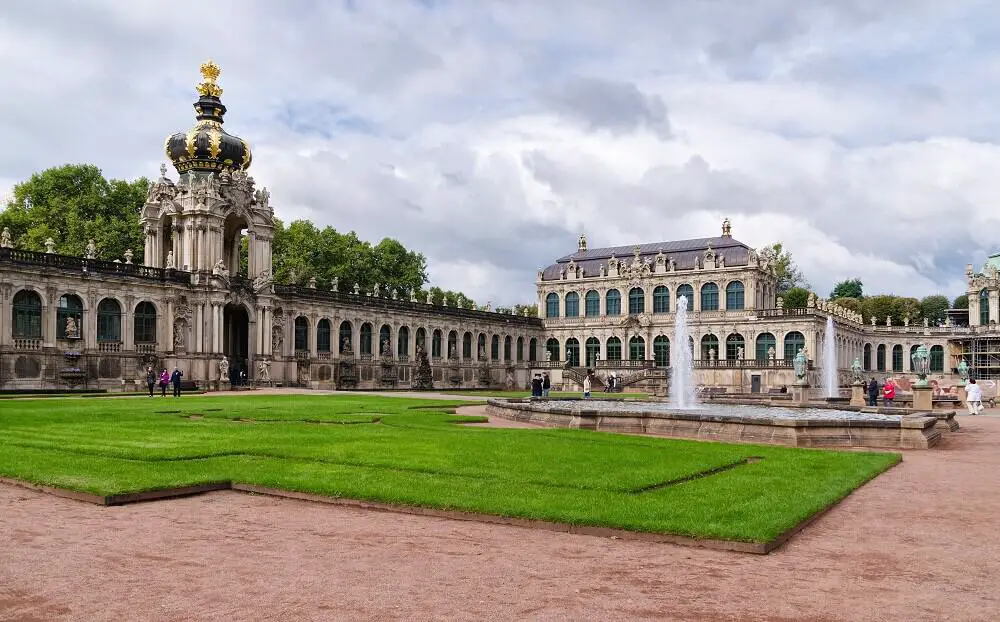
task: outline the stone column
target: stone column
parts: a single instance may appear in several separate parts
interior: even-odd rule
[[[43,306],[42,311],[44,323],[43,332],[43,343],[44,347],[54,347],[56,338],[56,334],[57,308],[58,302],[54,300],[50,300]]]
[[[194,353],[201,353],[205,351],[203,340],[204,330],[204,304],[199,304],[195,306],[195,322]]]
[[[165,351],[174,351],[174,321],[173,304],[171,300],[167,300],[167,312],[165,318],[166,325],[164,330],[166,338]]]
[[[997,289],[991,289],[989,292],[989,318],[991,322],[1000,322],[1000,317],[998,317],[998,312],[1000,312],[1000,299],[998,299],[998,294],[1000,294]]]
[[[12,298],[14,294],[14,287],[8,287],[0,286],[0,346],[9,345],[13,337],[12,336],[13,327],[12,322]]]

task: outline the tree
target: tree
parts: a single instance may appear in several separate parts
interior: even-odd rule
[[[837,283],[834,287],[829,297],[830,299],[851,298],[859,300],[863,298],[863,286],[862,281],[858,278],[846,280]]]
[[[418,347],[417,358],[417,368],[414,379],[413,388],[417,390],[429,390],[433,389],[433,379],[431,365],[426,350],[423,348]]]
[[[931,295],[924,298],[920,301],[920,308],[922,316],[928,319],[931,325],[941,325],[945,321],[950,304],[948,298],[942,295]]]
[[[810,291],[802,287],[793,287],[785,292],[783,298],[784,308],[803,308],[807,307]]]
[[[861,309],[865,322],[870,321],[870,317],[875,317],[877,323],[883,324],[886,317],[890,317],[893,325],[903,325],[903,319],[908,317],[911,324],[922,320],[920,301],[914,298],[902,297],[891,295],[877,295],[866,297],[862,302]]]
[[[809,286],[802,273],[795,263],[789,251],[785,250],[781,242],[777,242],[763,248],[759,253],[760,258],[772,266],[777,277],[777,295],[783,295],[794,287],[808,288]]]
[[[968,309],[969,305],[968,294],[961,294],[954,299],[953,304],[953,308],[958,309]]]
[[[833,303],[852,311],[860,313],[862,310],[862,306],[863,300],[852,297],[845,297],[833,299]]]

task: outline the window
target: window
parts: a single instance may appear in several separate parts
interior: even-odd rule
[[[910,351],[910,360],[912,365],[913,356],[917,350],[919,346],[920,345],[912,345]]]
[[[745,296],[744,285],[739,281],[733,281],[726,286],[726,310],[741,310],[745,308],[744,300]]]
[[[903,346],[898,344],[893,346],[892,351],[892,371],[897,372],[903,371]]]
[[[575,338],[569,338],[566,343],[566,359],[570,367],[578,367],[580,364],[580,346],[579,341]]]
[[[876,355],[876,367],[877,371],[886,371],[886,347],[884,344],[880,344],[877,348]]]
[[[585,346],[586,354],[586,367],[595,367],[600,354],[600,341],[595,337],[591,337],[587,339]]]
[[[415,337],[415,346],[420,349],[426,352],[426,330],[422,327],[417,329]]]
[[[793,361],[799,350],[805,348],[805,339],[803,334],[798,331],[792,331],[787,333],[784,339],[784,360]]]
[[[702,337],[701,344],[701,359],[704,360],[718,359],[719,349],[719,343],[718,339],[715,335],[709,334]]]
[[[719,295],[718,286],[714,283],[707,283],[701,287],[701,311],[716,311],[719,307]]]
[[[870,371],[872,368],[872,344],[865,344],[863,352],[863,367],[865,371]]]
[[[353,329],[352,324],[348,321],[343,321],[339,328],[339,353],[352,353]]]
[[[458,358],[458,352],[457,347],[458,339],[456,331],[450,331],[448,338],[448,345],[447,354],[449,358]]]
[[[477,356],[478,360],[485,360],[487,356],[486,347],[487,343],[487,339],[485,333],[480,333],[478,337],[477,346]]]
[[[373,355],[373,326],[369,323],[365,323],[361,325],[360,334],[360,353],[363,355]]]
[[[686,284],[678,286],[676,293],[676,297],[679,301],[682,297],[687,299],[687,309],[692,311],[693,307],[694,297],[693,286]]]
[[[471,332],[466,332],[463,336],[463,342],[462,359],[472,359],[472,336]]]
[[[82,325],[83,307],[82,302],[78,296],[70,294],[60,296],[57,312],[57,328],[56,333],[58,339],[81,339],[83,334]]]
[[[438,329],[435,329],[432,334],[431,356],[434,358],[442,358],[442,331]]]
[[[15,296],[13,302],[13,337],[18,338],[40,339],[42,335],[41,314],[41,300],[39,295],[34,291],[21,290]]]
[[[944,371],[944,348],[938,344],[930,348],[929,359],[929,371],[932,372],[940,373]]]
[[[726,340],[726,360],[735,361],[745,357],[745,340],[742,335],[734,333],[728,336]]]
[[[97,340],[100,342],[121,342],[121,307],[117,300],[110,298],[106,298],[99,303],[97,311]]]
[[[546,343],[546,349],[549,354],[549,360],[554,361],[559,361],[560,346],[559,341],[554,338],[549,338]]]
[[[606,315],[611,316],[617,316],[621,314],[621,297],[620,292],[616,289],[612,289],[607,292],[606,297]]]
[[[317,325],[317,352],[322,352],[327,353],[331,352],[331,333],[332,331],[330,321],[327,319],[321,319]]]
[[[546,297],[546,318],[559,318],[559,295],[553,292],[548,294]]]
[[[529,340],[528,353],[528,361],[537,361],[537,342],[536,338],[532,338]]]
[[[391,345],[391,329],[389,325],[385,324],[380,327],[378,342],[379,354],[381,356],[392,356]]]
[[[597,317],[600,313],[600,296],[597,291],[591,290],[586,293],[585,298],[585,315],[588,317]]]
[[[620,339],[617,337],[610,337],[606,343],[606,360],[611,361],[620,361],[622,354],[622,348]]]
[[[645,360],[646,354],[645,341],[641,336],[635,335],[629,339],[629,360],[636,361]]]
[[[294,326],[294,346],[296,352],[309,351],[309,331],[308,320],[304,317],[300,316],[295,319]]]
[[[639,288],[633,288],[629,291],[628,306],[628,311],[630,315],[645,313],[645,294],[643,289]]]
[[[154,304],[148,301],[142,301],[136,307],[133,321],[134,335],[134,339],[135,343],[148,344],[155,344],[157,340],[156,333],[157,314]]]
[[[660,314],[669,313],[669,291],[667,287],[663,286],[658,286],[653,291],[653,314]]]
[[[506,362],[512,360],[512,337],[508,335],[504,340],[504,355],[503,357]]]
[[[524,342],[523,337],[518,337],[516,343],[516,360],[519,362],[524,360],[524,351],[523,353]]]
[[[397,355],[401,357],[409,356],[409,329],[405,325],[399,328],[397,336]]]
[[[661,335],[654,338],[653,345],[654,364],[658,367],[669,367],[670,363],[670,343],[668,337]]]
[[[575,292],[571,292],[566,295],[565,303],[566,307],[565,313],[565,317],[579,317],[579,295]]]
[[[771,333],[762,333],[756,337],[755,355],[756,361],[768,361],[770,352],[772,348],[774,349],[776,359],[777,357],[776,342],[775,336]]]
[[[990,312],[989,293],[986,289],[982,289],[979,294],[979,321],[980,325],[988,325],[990,318]]]
[[[491,342],[490,359],[497,362],[500,358],[500,339],[498,335],[493,335]]]

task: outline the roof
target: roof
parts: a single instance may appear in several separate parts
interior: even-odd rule
[[[712,237],[638,244],[640,258],[652,261],[661,251],[667,260],[673,259],[676,270],[694,269],[697,261],[710,246],[718,256],[724,258],[726,267],[749,265],[749,255],[751,247],[729,236]],[[600,272],[600,265],[606,266],[608,260],[613,256],[620,260],[629,260],[635,256],[636,245],[622,246],[588,249],[558,258],[555,263],[544,269],[542,280],[559,280],[561,271],[571,260],[584,270],[586,276],[597,276]]]

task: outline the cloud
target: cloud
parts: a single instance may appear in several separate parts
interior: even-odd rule
[[[9,0],[0,19],[0,189],[45,167],[91,161],[115,178],[157,174],[164,136],[191,126],[198,65],[211,56],[221,65],[227,130],[248,140],[254,149],[253,175],[269,188],[281,219],[306,218],[377,241],[387,235],[427,254],[432,283],[498,305],[535,300],[534,270],[575,249],[578,234],[586,230],[591,247],[716,235],[723,217],[732,218],[735,237],[756,246],[782,240],[822,295],[839,279],[860,276],[868,290],[913,295],[960,293],[965,263],[979,264],[997,246],[1000,151],[995,113],[1000,94],[994,31],[1000,8],[985,0],[884,0],[797,0],[584,3],[556,1],[283,3],[225,0],[214,3],[93,0],[62,4]]]

